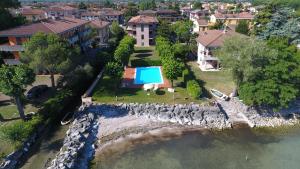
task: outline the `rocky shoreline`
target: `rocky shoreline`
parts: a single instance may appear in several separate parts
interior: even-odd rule
[[[47,169],[83,168],[87,168],[89,162],[93,157],[98,145],[100,148],[101,144],[112,142],[125,137],[131,134],[146,133],[150,131],[165,128],[169,128],[170,130],[178,128],[189,129],[216,129],[218,130],[232,127],[232,122],[226,114],[219,106],[201,106],[193,103],[183,105],[179,104],[173,105],[149,103],[145,104],[131,103],[114,105],[100,104],[94,103],[90,105],[81,107],[78,115],[67,131],[63,146],[60,151]],[[255,124],[256,127],[268,126],[291,125],[299,121],[295,118],[288,119],[281,117],[273,116],[269,113],[267,117],[266,114],[261,114],[246,107],[242,107],[238,109],[250,121]],[[100,126],[105,124],[105,121],[108,121],[106,135],[98,135],[102,133],[105,127]],[[122,119],[129,119],[133,121],[127,121],[128,124],[122,126]]]

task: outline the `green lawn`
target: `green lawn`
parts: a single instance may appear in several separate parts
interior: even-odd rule
[[[135,47],[135,51],[130,57],[129,65],[133,67],[142,66],[157,66],[161,65],[160,59],[155,50],[155,47]]]
[[[209,96],[208,91],[213,88],[225,93],[229,95],[233,90],[234,89],[234,85],[233,80],[231,74],[228,70],[224,70],[213,72],[205,72],[201,71],[196,62],[189,62],[188,65],[193,73],[195,77],[202,85],[206,89],[205,94],[208,98]]]
[[[174,99],[173,98],[173,93],[168,92],[167,89],[159,89],[159,90],[155,92],[154,91],[148,92],[151,94],[147,96],[147,92],[142,89],[120,88],[115,92],[113,84],[115,83],[115,80],[110,78],[106,75],[98,84],[93,95],[93,100],[97,102],[104,103],[118,103],[122,102],[129,103],[137,102],[142,103],[166,103],[170,104],[177,103],[188,103],[193,102],[198,103],[200,104],[206,102],[203,100],[196,100],[189,97],[185,89],[181,87],[177,87],[175,88]],[[116,98],[117,95],[117,100]]]

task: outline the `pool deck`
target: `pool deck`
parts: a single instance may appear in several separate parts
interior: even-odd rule
[[[122,87],[127,88],[143,88],[143,85],[138,84],[134,84],[135,74],[135,68],[127,67],[126,68],[123,75],[122,83]],[[163,76],[163,82],[164,82],[163,84],[159,84],[158,87],[161,88],[169,88],[171,87],[171,83]],[[161,69],[162,71],[162,67],[160,67]]]

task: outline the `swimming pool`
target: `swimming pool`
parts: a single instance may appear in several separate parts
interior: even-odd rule
[[[134,84],[162,84],[163,82],[163,80],[161,71],[160,67],[137,67],[136,70],[135,75]]]

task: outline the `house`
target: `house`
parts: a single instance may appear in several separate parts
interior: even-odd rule
[[[134,17],[133,17],[128,21],[128,25],[127,30],[129,35],[133,36],[136,40],[136,46],[147,46],[154,45],[155,43],[155,38],[158,22],[157,18],[152,16],[139,15]]]
[[[205,19],[198,19],[194,22],[193,27],[193,33],[198,33],[202,31],[207,31],[209,26],[208,21]]]
[[[188,17],[189,18],[190,17],[191,7],[189,6],[184,6],[186,7],[181,7],[180,9],[181,15],[185,16],[183,17]]]
[[[59,17],[71,17],[77,15],[78,11],[79,13],[78,9],[74,8],[75,7],[65,6],[60,7],[54,6],[52,7],[48,7],[50,8],[45,9],[45,16],[46,18]]]
[[[199,19],[201,19],[208,18],[210,13],[209,10],[202,10],[199,9],[191,11],[189,17],[192,22],[194,22]]]
[[[90,34],[91,30],[88,25],[89,21],[65,17],[63,18],[50,19],[36,23],[33,23],[26,25],[19,26],[11,29],[0,31],[0,37],[7,39],[8,43],[0,44],[0,51],[8,52],[12,52],[15,58],[18,59],[20,56],[20,52],[24,51],[23,44],[25,42],[32,36],[36,33],[41,32],[49,34],[54,33],[65,39],[72,45],[76,44],[80,45],[80,46],[83,51],[89,46],[91,42],[88,35]]]
[[[219,70],[220,66],[220,63],[218,58],[213,55],[212,51],[222,46],[225,39],[231,36],[242,35],[240,34],[230,30],[229,31],[223,30],[208,30],[203,32],[199,32],[199,35],[197,39],[196,38],[198,48],[197,53],[197,62],[199,66],[202,71],[215,71]]]
[[[141,15],[151,16],[155,17],[157,13],[157,11],[151,10],[145,10],[137,12],[140,14],[138,15]]]
[[[174,10],[163,9],[159,10],[156,13],[157,18],[170,22],[175,22],[179,20],[183,19],[183,15],[182,17],[177,11]]]
[[[25,17],[27,21],[32,22],[34,22],[42,20],[46,18],[45,15],[45,11],[39,9],[25,8],[21,8],[19,11],[20,14]]]
[[[124,17],[124,13],[120,11],[112,9],[113,8],[102,8],[99,12],[99,13],[102,18],[100,19],[105,19],[106,21],[111,22],[115,21],[119,24],[123,24],[125,19]]]
[[[245,20],[249,22],[252,22],[254,19],[254,15],[248,12],[240,12],[242,13],[228,14],[216,13],[212,15],[211,14],[210,21],[213,25],[219,21],[225,23],[227,25],[237,25],[241,20]]]
[[[96,20],[94,20],[90,22],[91,27],[96,29],[97,33],[97,36],[95,37],[96,43],[97,41],[99,46],[103,46],[107,44],[109,37],[109,27],[110,23],[106,21]]]
[[[100,18],[99,14],[93,12],[89,12],[87,11],[82,13],[81,14],[81,19],[84,20],[92,21],[93,20],[99,20]]]

